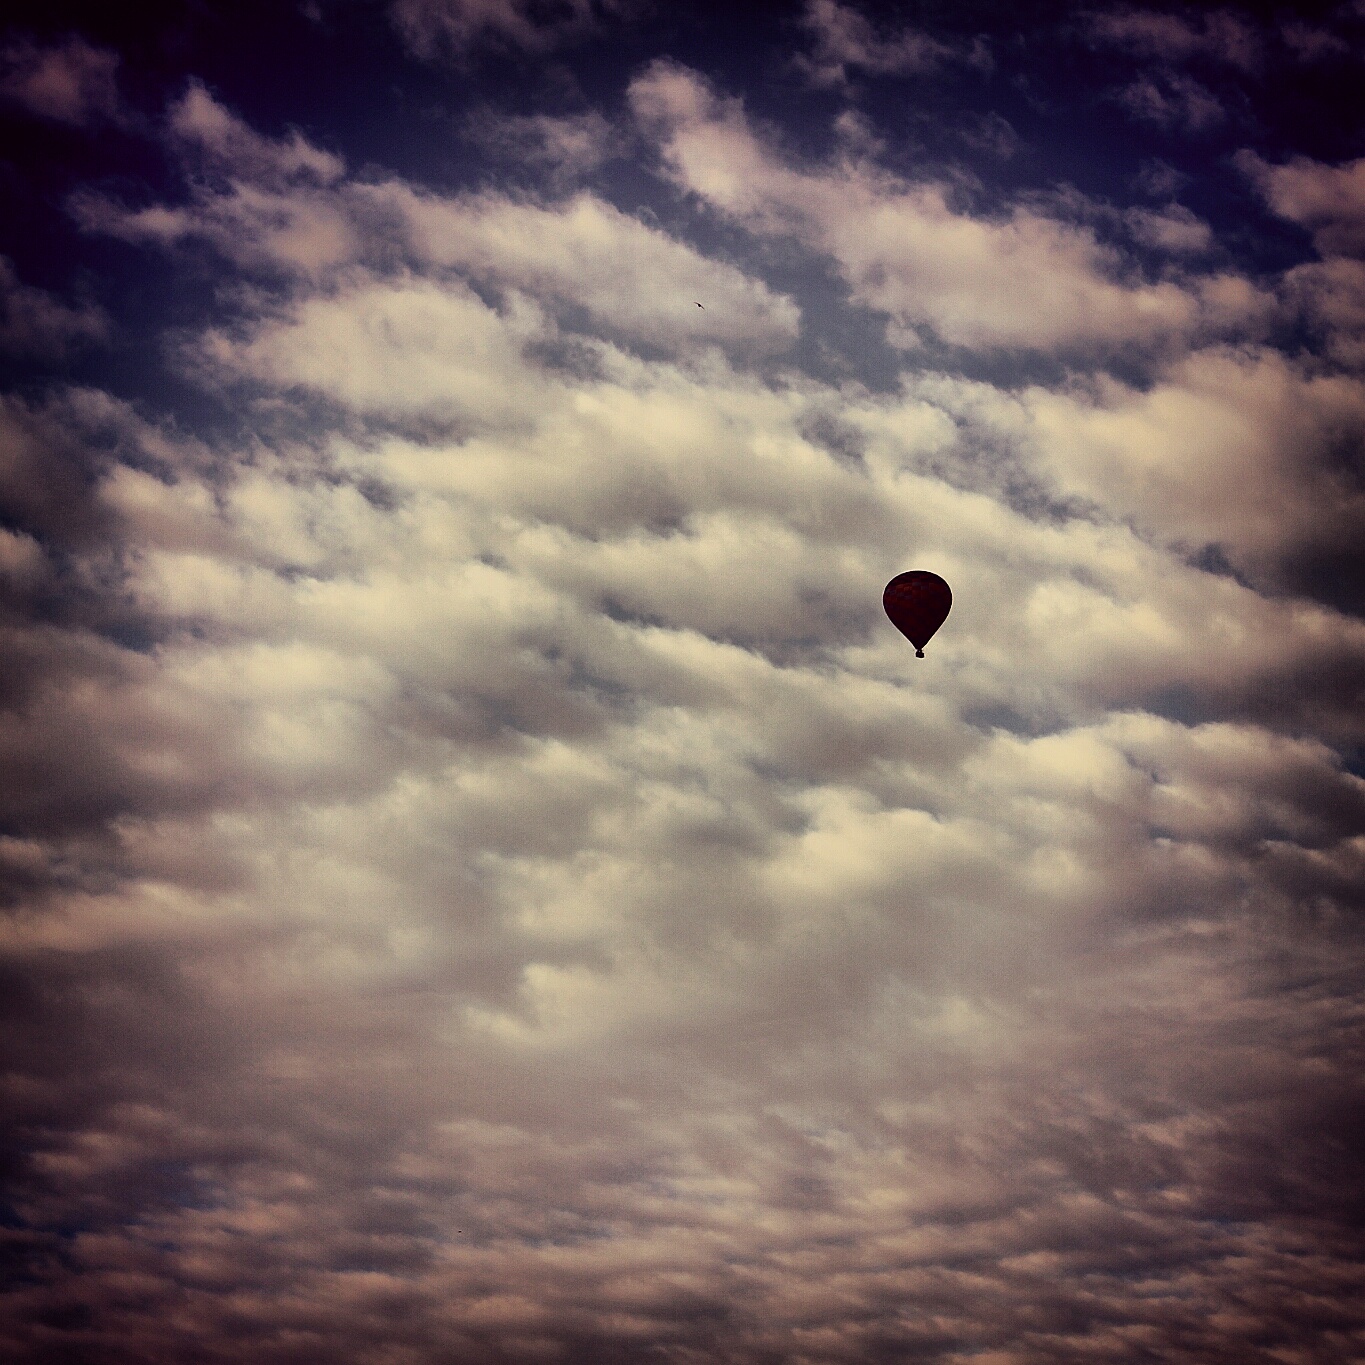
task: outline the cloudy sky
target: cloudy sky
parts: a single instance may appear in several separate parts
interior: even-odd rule
[[[661,0],[185,0],[102,6],[25,0],[0,30],[0,1233],[6,1256],[0,1359],[52,1365],[518,1365],[1207,1362],[1329,1365],[1365,1359],[1365,3],[1244,8],[988,3],[666,3]],[[882,585],[910,567],[942,573],[956,604],[922,661],[885,620]]]

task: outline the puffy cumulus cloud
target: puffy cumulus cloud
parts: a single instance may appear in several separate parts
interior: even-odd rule
[[[239,435],[201,440],[95,390],[62,390],[0,410],[0,622],[5,652],[0,787],[0,977],[6,1254],[19,1266],[0,1318],[0,1351],[34,1360],[527,1361],[1080,1362],[1354,1359],[1365,1345],[1359,1011],[1365,786],[1346,758],[1359,750],[1365,624],[1252,575],[1307,546],[1340,544],[1357,504],[1329,459],[1359,425],[1359,385],[1258,349],[1206,348],[1175,359],[1144,389],[1101,379],[1011,390],[920,371],[883,394],[741,367],[716,349],[631,351],[653,315],[609,323],[592,254],[657,253],[661,271],[699,268],[667,239],[587,197],[546,209],[485,196],[446,201],[389,180],[355,186],[285,139],[256,144],[205,107],[193,122],[223,161],[186,210],[206,238],[240,182],[320,196],[375,232],[249,315],[202,325],[178,353],[234,393]],[[877,609],[885,579],[913,564],[944,572],[957,603],[921,661]],[[741,202],[743,155],[767,178],[782,169],[740,122],[708,134],[734,148],[712,202]],[[560,311],[588,314],[573,351]],[[768,190],[754,215],[796,212]]]
[[[1358,371],[1365,362],[1365,262],[1346,258],[1333,258],[1326,261],[1293,267],[1284,277],[1283,290],[1289,305],[1311,324],[1321,337],[1326,355],[1338,364]]]
[[[459,56],[480,41],[540,53],[562,42],[580,38],[599,29],[604,19],[626,13],[632,8],[630,0],[564,0],[560,4],[544,5],[532,0],[393,0],[390,10],[394,24],[412,49],[421,57],[432,58],[444,52]]]
[[[1166,1341],[1175,1360],[1360,1339],[1359,1273],[1339,1192],[1358,1183],[1359,1060],[1345,1046],[1323,1059],[1319,1031],[1344,1027],[1358,942],[1365,786],[1317,734],[1357,735],[1359,711],[1307,690],[1303,713],[1249,704],[1278,670],[1358,671],[1365,651],[1360,625],[1186,565],[1117,524],[1042,516],[954,473],[964,398],[929,390],[884,399],[604,353],[599,373],[569,375],[528,344],[540,323],[447,284],[371,276],[235,339],[209,338],[216,363],[280,401],[305,384],[348,411],[467,422],[456,434],[317,434],[311,446],[198,447],[93,394],[14,414],[6,570],[16,590],[62,571],[87,583],[84,613],[46,620],[35,597],[10,634],[32,669],[5,725],[7,885],[27,911],[5,922],[7,1104],[25,1153],[11,1245],[27,1272],[5,1320],[16,1351],[276,1359],[630,1359],[644,1344],[677,1356],[845,1361],[990,1350],[1007,1362],[1130,1357],[1133,1342]],[[880,584],[906,562],[933,563],[959,590],[954,617],[921,664],[874,611]],[[833,412],[861,439],[857,462],[817,443]],[[1158,713],[1182,685],[1218,713],[1200,723]],[[1087,437],[1053,429],[1043,443],[1065,453]]]
[[[329,297],[308,298],[284,324],[268,324],[243,338],[216,332],[202,339],[202,359],[232,375],[266,379],[319,392],[368,414],[419,414],[453,420],[504,423],[516,417],[534,389],[521,357],[526,346],[547,336],[542,315],[529,304],[513,308],[505,320],[465,287],[442,287],[427,281],[379,282],[363,275],[357,285]]]
[[[23,284],[17,277],[11,262],[0,256],[0,350],[12,355],[33,356],[49,360],[58,358],[83,345],[103,340],[108,333],[108,319],[99,307],[87,301],[72,307],[47,291]]]
[[[26,402],[9,394],[5,397],[0,422],[4,432],[3,484],[7,524],[12,530],[29,532],[56,550],[75,550],[97,544],[104,550],[113,550],[117,542],[89,491],[112,459],[143,459],[130,445],[126,433],[136,425],[127,407],[96,389],[73,389],[46,403]],[[167,443],[147,437],[134,447],[153,462],[163,459]]]
[[[1356,369],[1365,361],[1365,266],[1360,258],[1365,257],[1365,159],[1333,166],[1300,157],[1274,167],[1249,151],[1238,154],[1238,164],[1262,192],[1270,208],[1279,216],[1309,229],[1321,260],[1292,267],[1283,277],[1282,288],[1288,302],[1321,336],[1327,355],[1337,363]]]
[[[14,42],[0,54],[0,94],[42,117],[71,125],[82,126],[117,117],[120,109],[115,75],[120,59],[116,52],[94,47],[76,35],[60,45],[45,48],[28,41]]]
[[[499,195],[456,200],[416,194],[405,186],[391,183],[372,190],[374,202],[394,214],[406,228],[417,260],[567,303],[588,313],[593,330],[614,332],[673,352],[697,338],[782,349],[796,339],[800,315],[794,303],[731,265],[701,256],[693,247],[618,210],[594,196],[582,193],[563,205],[546,207],[517,203]]]
[[[1080,500],[1168,545],[1209,553],[1263,584],[1291,581],[1310,563],[1349,555],[1360,534],[1365,492],[1349,452],[1365,421],[1365,395],[1354,379],[1302,370],[1274,351],[1219,348],[1191,353],[1143,390],[1104,377],[1060,391],[1034,387],[1008,397],[990,386],[928,381],[925,392],[959,412],[970,460],[971,443],[1005,442],[1055,496]]]
[[[128,241],[170,247],[195,239],[207,241],[232,262],[244,267],[268,267],[314,278],[354,261],[361,249],[358,233],[337,186],[345,164],[335,155],[313,146],[296,130],[284,139],[269,139],[257,133],[212,97],[202,84],[192,81],[183,97],[169,111],[166,131],[170,146],[181,158],[189,183],[189,200],[182,204],[157,203],[135,210],[99,194],[78,191],[70,203],[75,217],[87,230],[115,235]]]
[[[287,139],[272,140],[260,135],[213,98],[202,82],[191,81],[183,97],[170,109],[167,122],[173,140],[201,154],[208,167],[233,179],[277,187],[301,182],[325,185],[333,183],[345,172],[342,158],[311,145],[297,129],[292,131]]]
[[[1261,189],[1272,209],[1279,215],[1312,230],[1316,247],[1325,256],[1365,254],[1365,158],[1334,167],[1301,156],[1279,166],[1271,166],[1251,152],[1240,153],[1239,164]]]
[[[885,36],[879,35],[871,21],[857,9],[834,0],[808,0],[802,21],[814,41],[811,53],[797,56],[797,65],[818,86],[842,85],[848,82],[851,71],[883,76],[927,73],[953,62],[988,68],[990,60],[984,45],[954,46],[925,32],[907,27]]]
[[[753,129],[738,101],[721,99],[697,74],[677,65],[656,65],[634,83],[630,94],[637,116],[658,140],[667,171],[687,190],[760,234],[791,234],[834,259],[858,303],[891,315],[896,344],[913,349],[922,328],[955,345],[1063,351],[1122,343],[1128,346],[1188,334],[1209,319],[1201,287],[1143,280],[1115,249],[1100,242],[1092,228],[1023,204],[997,215],[976,215],[954,206],[950,186],[934,183],[906,184],[860,161],[807,170],[793,165]]]

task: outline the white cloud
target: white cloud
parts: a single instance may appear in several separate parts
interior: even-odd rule
[[[34,356],[47,359],[59,358],[75,348],[105,339],[108,333],[108,319],[96,305],[86,303],[73,307],[46,291],[20,283],[9,260],[0,256],[0,350],[16,355]]]
[[[584,312],[591,326],[619,339],[676,354],[716,344],[769,353],[787,348],[799,332],[799,313],[793,302],[723,261],[707,258],[692,247],[584,192],[562,203],[542,206],[498,194],[437,196],[397,182],[357,183],[345,178],[341,159],[312,146],[295,131],[287,139],[264,139],[213,100],[201,86],[194,86],[172,110],[169,125],[175,143],[209,159],[213,175],[193,179],[190,204],[130,210],[100,197],[76,197],[74,211],[87,229],[166,246],[201,238],[242,267],[343,284],[358,263],[390,270],[400,261],[419,274],[458,272],[465,279]]]
[[[1112,1239],[1141,1228],[1148,1282],[1213,1309],[1229,1286],[1207,1263],[1208,1230],[1164,1190],[1222,1202],[1230,1138],[1254,1094],[1288,1084],[1265,1029],[1291,1025],[1258,997],[1258,1046],[1228,1050],[1264,954],[1287,949],[1267,916],[1342,894],[1365,796],[1326,747],[1235,721],[1186,726],[1131,707],[1142,687],[1255,671],[1277,623],[1301,653],[1314,625],[1236,585],[1183,567],[1116,527],[1037,524],[910,467],[950,437],[949,409],[919,399],[868,401],[850,413],[872,440],[862,475],[799,439],[801,409],[833,395],[651,365],[624,381],[577,381],[463,443],[406,440],[258,453],[228,470],[163,445],[174,479],[116,462],[96,486],[129,557],[126,592],[153,620],[182,623],[153,655],[75,659],[2,740],[10,763],[83,749],[82,783],[53,790],[50,767],[24,793],[72,819],[93,795],[119,810],[105,884],[63,888],[5,941],[47,990],[57,955],[101,985],[81,1056],[102,1068],[136,1055],[141,1091],[93,1112],[49,1112],[42,1218],[94,1191],[142,1212],[78,1246],[86,1301],[113,1301],[138,1272],[172,1346],[233,1320],[240,1335],[278,1329],[281,1291],[318,1339],[374,1362],[395,1346],[389,1296],[402,1296],[401,1339],[418,1354],[577,1335],[597,1357],[647,1336],[705,1352],[715,1335],[697,1304],[734,1302],[747,1360],[806,1349],[814,1320],[832,1360],[920,1340],[884,1302],[886,1262],[899,1259],[894,1295],[930,1295],[949,1332],[1019,1338],[1039,1311],[1079,1308],[1065,1280],[1019,1267],[1064,1256],[1111,1313],[1129,1312]],[[918,664],[882,621],[868,638],[843,633],[889,568],[931,556],[960,588],[950,627]],[[963,704],[1050,702],[1084,710],[1097,710],[1037,737],[964,724]],[[824,653],[804,665],[725,641],[814,630]],[[1292,1231],[1265,1220],[1252,1275],[1294,1272]],[[149,1162],[188,1172],[213,1198],[160,1197],[138,1177]],[[392,406],[408,401],[408,375],[353,353]],[[63,855],[52,837],[2,852],[39,873]],[[404,299],[411,286],[393,281],[351,301],[360,315]],[[1363,644],[1324,613],[1322,645],[1353,661]],[[785,1269],[795,1256],[840,1290],[817,1298]],[[185,994],[127,966],[169,960]],[[128,452],[159,436],[121,414]],[[489,314],[472,326],[516,340],[515,322]],[[1292,1086],[1298,1104],[1319,1096],[1312,1068]],[[1077,1353],[1098,1345],[1084,1325],[1065,1336]],[[682,526],[650,525],[670,497]],[[1260,918],[1240,904],[1254,874]],[[74,424],[54,411],[37,439]]]
[[[1120,47],[1141,57],[1154,58],[1164,63],[1178,63],[1200,56],[1250,72],[1256,70],[1262,57],[1259,36],[1244,17],[1229,9],[1208,10],[1195,19],[1158,11],[1121,7],[1084,16],[1083,31],[1093,44]]]
[[[1217,126],[1225,120],[1225,111],[1217,99],[1204,85],[1181,73],[1167,73],[1154,76],[1143,76],[1113,93],[1113,98],[1135,117],[1164,129],[1197,132]]]
[[[1181,682],[1229,709],[1313,655],[1349,669],[1365,652],[1358,625],[1187,567],[1120,526],[1035,521],[924,470],[953,441],[960,404],[947,392],[851,402],[818,386],[635,363],[595,380],[547,375],[522,351],[526,322],[431,281],[364,278],[272,322],[232,355],[282,398],[300,377],[359,410],[476,402],[478,434],[259,448],[225,463],[108,408],[120,451],[87,490],[127,564],[118,596],[159,629],[150,654],[91,643],[80,624],[26,627],[21,658],[43,652],[43,687],[0,745],[37,838],[0,854],[45,887],[45,908],[9,925],[4,951],[42,991],[80,991],[90,1015],[10,1047],[14,1069],[138,1067],[114,1105],[49,1107],[29,1220],[54,1220],[97,1192],[107,1227],[77,1244],[84,1302],[120,1303],[133,1264],[144,1310],[126,1331],[170,1351],[228,1328],[253,1340],[296,1320],[330,1351],[375,1364],[393,1351],[520,1354],[573,1337],[593,1359],[664,1339],[706,1355],[722,1304],[738,1361],[794,1355],[817,1331],[828,1360],[923,1344],[900,1305],[933,1300],[940,1333],[1027,1342],[1021,1360],[1100,1348],[1081,1307],[1132,1316],[1114,1238],[1142,1236],[1145,1283],[1213,1312],[1230,1291],[1201,1210],[1262,1181],[1226,1171],[1263,1093],[1318,1104],[1317,1049],[1285,1080],[1294,1009],[1261,984],[1251,1046],[1244,1046],[1248,992],[1276,953],[1308,951],[1276,921],[1340,903],[1358,881],[1361,788],[1323,744],[1234,719],[1183,725],[1140,704]],[[959,600],[921,662],[875,613],[880,583],[909,561],[942,567]],[[1238,1282],[1318,1282],[1291,1254],[1297,1234],[1257,1208],[1253,1266],[1242,1235],[1218,1233]],[[809,410],[834,405],[868,437],[859,471],[799,436]],[[72,410],[28,415],[31,442],[82,438]],[[966,711],[1053,717],[1047,735],[967,723]],[[1033,1337],[1039,1302],[1082,1325]],[[62,1287],[38,1279],[31,1302],[50,1317]],[[100,842],[89,834],[91,807],[118,814]]]
[[[1279,166],[1271,166],[1251,152],[1242,152],[1238,159],[1240,167],[1260,188],[1271,208],[1280,216],[1311,229],[1319,252],[1326,257],[1365,254],[1365,158],[1332,167],[1301,156]]]
[[[1144,162],[1134,180],[1135,187],[1143,193],[1156,197],[1169,197],[1179,191],[1188,182],[1189,177],[1158,157]]]
[[[351,263],[360,251],[359,235],[346,204],[339,198],[336,183],[345,172],[341,158],[313,146],[296,129],[286,138],[273,140],[259,135],[215,100],[201,84],[192,81],[186,93],[169,111],[166,130],[171,144],[185,159],[191,186],[190,203],[173,206],[158,204],[133,210],[98,194],[79,192],[72,198],[72,211],[84,228],[131,240],[170,247],[196,238],[206,240],[231,261],[250,268],[271,267],[314,277]]]
[[[13,43],[0,54],[0,93],[40,116],[71,125],[87,125],[119,116],[119,99],[115,77],[120,58],[117,53],[92,46],[77,36],[56,47],[42,48],[30,42]]]
[[[168,110],[168,129],[174,140],[202,154],[210,167],[240,180],[274,188],[301,183],[327,185],[339,180],[345,169],[342,158],[314,146],[296,129],[285,139],[273,140],[260,135],[213,98],[201,82],[191,81],[183,97]]]
[[[1218,97],[1206,86],[1179,68],[1195,59],[1211,62],[1249,74],[1258,71],[1263,59],[1261,36],[1246,18],[1228,9],[1211,10],[1189,18],[1173,13],[1131,8],[1120,8],[1082,15],[1082,33],[1092,46],[1120,48],[1151,63],[1128,83],[1108,93],[1135,118],[1172,132],[1202,132],[1222,124],[1228,115]]]
[[[1365,397],[1352,379],[1302,372],[1273,351],[1219,349],[1191,353],[1144,391],[1102,378],[1060,392],[1034,388],[1007,400],[987,386],[969,386],[950,399],[951,389],[933,388],[946,402],[964,402],[964,415],[1000,427],[1025,441],[1052,485],[1061,492],[1093,502],[1117,519],[1129,520],[1168,544],[1222,544],[1233,563],[1250,573],[1275,575],[1276,565],[1313,547],[1344,550],[1357,536],[1365,500],[1345,469],[1334,466],[1329,454],[1365,421]]]
[[[794,304],[732,266],[701,256],[691,247],[619,211],[593,196],[582,193],[564,205],[544,209],[493,195],[453,200],[417,195],[397,184],[371,190],[374,200],[395,213],[407,230],[418,260],[566,301],[588,311],[595,326],[675,352],[699,338],[783,348],[796,337],[800,317]]]
[[[176,1360],[210,1349],[335,1360],[735,1360],[1124,1360],[1157,1341],[1185,1360],[1287,1355],[1358,1336],[1365,1271],[1322,1247],[1353,1235],[1358,1059],[1323,1047],[1356,1017],[1365,786],[1341,758],[1361,745],[1365,624],[1295,592],[1285,562],[1358,545],[1360,500],[1343,459],[1363,419],[1360,383],[1254,345],[1257,300],[1236,276],[1148,286],[1074,218],[1094,208],[1060,194],[977,221],[940,188],[908,185],[859,162],[803,170],[685,72],[659,69],[635,91],[684,184],[734,219],[830,253],[866,305],[988,347],[1023,336],[1030,306],[1051,343],[1153,336],[1143,312],[1222,310],[1240,343],[1170,354],[1140,385],[1097,376],[1008,387],[910,368],[892,393],[744,366],[742,350],[791,338],[796,308],[743,271],[585,194],[549,204],[350,177],[300,136],[268,139],[196,97],[177,116],[177,142],[202,165],[188,203],[106,220],[144,241],[207,239],[229,264],[237,322],[204,322],[178,352],[231,393],[245,435],[203,442],[93,390],[0,407],[1,710],[0,871],[23,912],[0,919],[6,1110],[27,1144],[13,1245],[29,1257],[13,1318],[48,1350]],[[920,661],[879,611],[885,579],[907,566],[938,568],[955,588],[954,612]],[[1126,221],[1166,250],[1200,245],[1201,226],[1171,206]],[[667,348],[673,301],[704,285],[723,301],[686,346]],[[284,291],[240,289],[268,265],[289,271]],[[341,225],[328,249],[300,222]]]
[[[1286,271],[1282,286],[1287,303],[1322,336],[1327,353],[1338,363],[1355,369],[1365,360],[1365,269],[1358,258],[1365,254],[1365,159],[1333,166],[1299,157],[1279,166],[1271,166],[1251,152],[1239,153],[1238,165],[1253,180],[1277,215],[1310,229],[1321,261],[1301,264]]]
[[[1350,45],[1346,40],[1326,29],[1300,20],[1289,20],[1280,26],[1280,35],[1286,46],[1292,50],[1300,61],[1307,63],[1323,61],[1347,56],[1350,52]]]
[[[798,55],[797,64],[817,86],[844,85],[850,78],[850,72],[860,71],[880,76],[925,74],[951,63],[989,67],[989,58],[983,46],[953,46],[923,31],[907,27],[885,36],[880,35],[866,16],[857,9],[834,0],[807,0],[802,22],[814,39],[812,53]]]
[[[467,133],[475,143],[506,161],[547,174],[555,182],[575,180],[596,170],[618,151],[616,132],[606,118],[593,109],[577,115],[497,115],[485,110],[472,117],[467,125]]]
[[[1283,291],[1287,301],[1323,337],[1328,355],[1339,364],[1356,370],[1365,363],[1365,263],[1352,259],[1335,257],[1322,262],[1314,262],[1294,267],[1284,276]]]
[[[992,112],[974,121],[969,121],[959,131],[959,135],[967,145],[992,154],[1002,159],[1006,159],[1016,154],[1022,142],[1011,124],[1001,116]]]
[[[1207,251],[1213,242],[1210,226],[1182,205],[1171,203],[1158,210],[1135,207],[1125,211],[1124,220],[1135,239],[1145,245],[1174,254],[1199,254]]]
[[[331,296],[304,300],[286,322],[268,323],[246,339],[211,333],[202,344],[201,357],[212,367],[282,385],[312,389],[366,413],[392,415],[422,413],[450,420],[506,422],[530,396],[521,356],[524,346],[547,335],[540,312],[524,301],[512,307],[504,321],[465,287],[444,287],[418,280],[380,283],[361,275],[353,286]]]
[[[834,258],[858,303],[889,313],[903,344],[912,344],[916,329],[925,326],[957,345],[1018,347],[1050,351],[1071,347],[1154,341],[1191,332],[1201,321],[1198,295],[1171,282],[1143,283],[1115,250],[1101,243],[1090,228],[1023,206],[979,218],[953,206],[945,184],[907,184],[860,162],[808,170],[797,168],[760,139],[737,102],[721,100],[694,72],[661,64],[636,81],[631,96],[638,116],[659,142],[666,167],[677,182],[722,212],[763,234],[792,234]]]
[[[170,248],[196,239],[209,241],[224,257],[247,269],[277,269],[305,276],[324,276],[353,262],[360,247],[348,214],[332,195],[305,190],[280,192],[240,183],[221,195],[204,189],[189,206],[154,206],[133,211],[100,196],[79,195],[71,202],[74,215],[85,230],[109,234],[134,243],[152,244]]]

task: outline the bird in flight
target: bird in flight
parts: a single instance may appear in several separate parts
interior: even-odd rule
[[[704,311],[705,311],[704,306],[700,302],[696,302],[695,305],[696,306]]]

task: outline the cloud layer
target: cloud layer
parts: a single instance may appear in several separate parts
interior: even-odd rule
[[[805,170],[787,162],[755,133],[738,101],[721,99],[694,71],[662,64],[638,79],[630,91],[636,112],[658,141],[665,166],[677,183],[721,212],[763,234],[790,235],[832,258],[856,302],[889,316],[896,344],[909,350],[921,343],[918,328],[957,346],[1061,350],[1098,343],[1151,344],[1174,335],[1184,337],[1199,326],[1207,304],[1201,293],[1223,283],[1214,276],[1191,289],[1172,280],[1146,281],[1087,225],[1024,202],[997,214],[980,214],[954,204],[954,187],[940,183],[901,183],[869,164],[851,163]]]
[[[893,164],[874,136],[811,147],[697,66],[651,52],[594,112],[480,113],[456,124],[496,167],[509,146],[566,147],[534,184],[401,173],[283,121],[253,120],[187,72],[148,133],[168,170],[156,192],[84,178],[61,201],[81,240],[208,288],[155,335],[158,365],[215,420],[72,373],[7,392],[0,413],[0,627],[5,651],[0,846],[7,1252],[19,1269],[0,1312],[0,1355],[37,1361],[874,1362],[1350,1361],[1363,1353],[1361,915],[1365,904],[1360,317],[1345,282],[1360,265],[1359,163],[1246,150],[1228,173],[1304,250],[1275,270],[1236,259],[1213,217],[1172,199],[1121,205],[1061,182],[994,193],[971,173]],[[857,101],[857,79],[910,80],[978,51],[961,33],[913,35],[843,5],[794,11],[780,59],[801,99]],[[1195,22],[1129,10],[1077,17],[1055,41],[1140,64],[1158,51],[1255,75],[1270,43],[1231,10]],[[598,7],[396,6],[393,17],[421,57],[589,40]],[[62,360],[111,332],[105,313],[22,284],[3,276],[18,341]],[[953,584],[955,609],[921,661],[881,614],[882,585],[905,567],[933,567]]]

